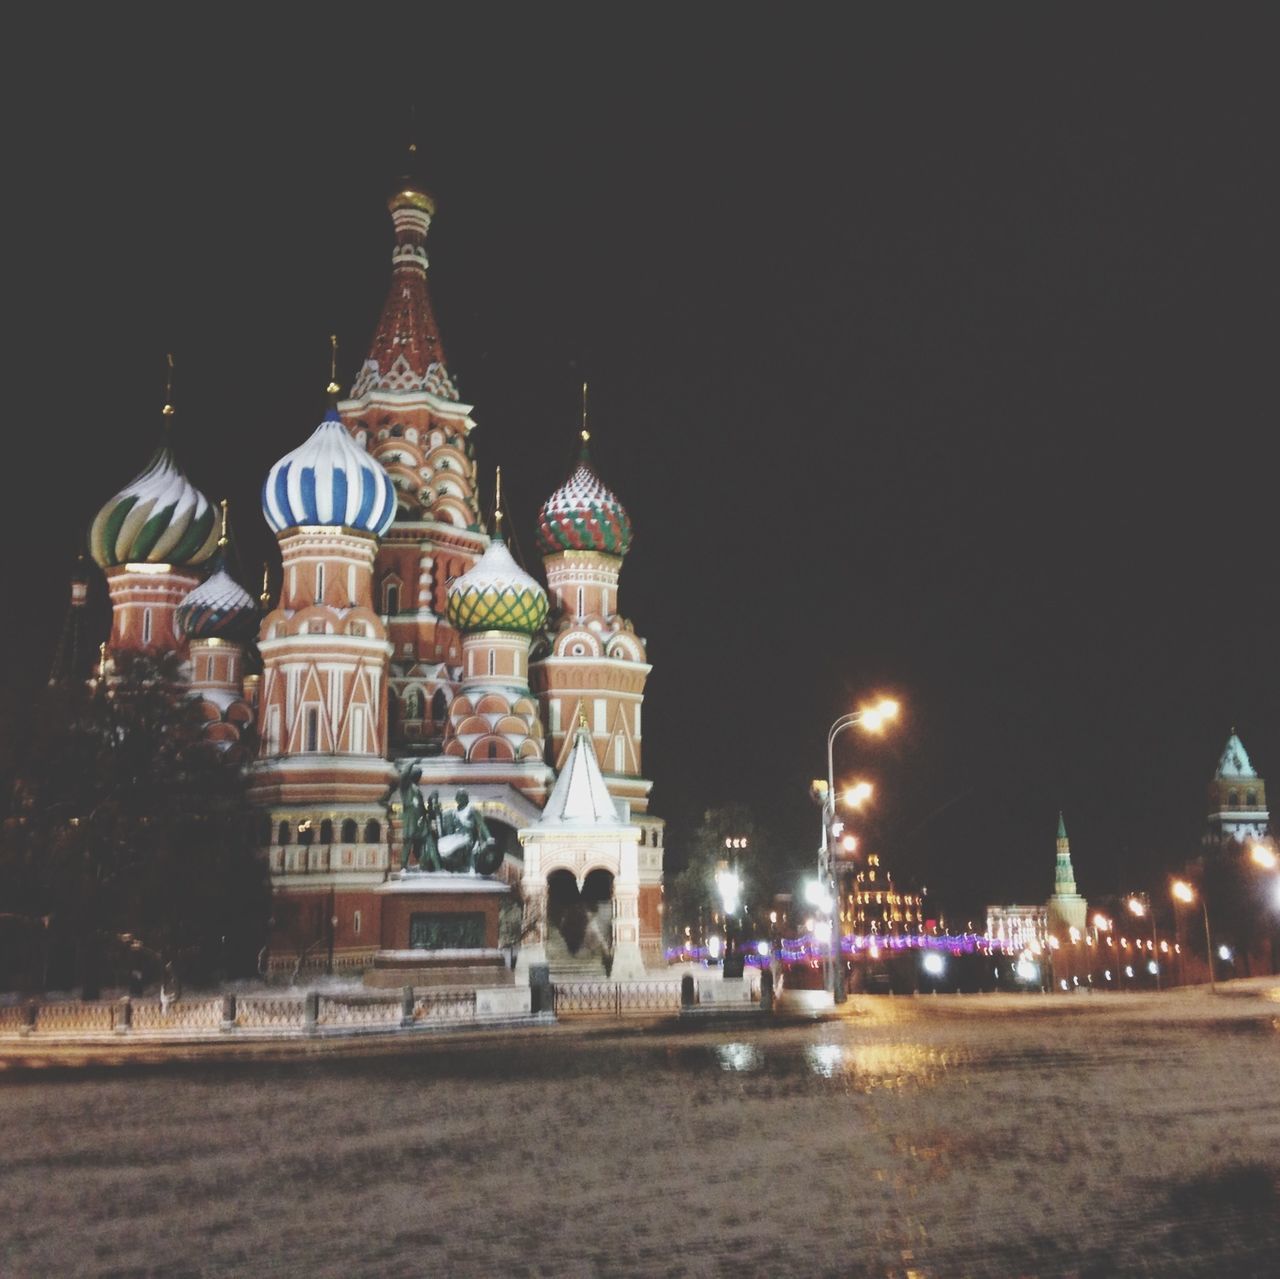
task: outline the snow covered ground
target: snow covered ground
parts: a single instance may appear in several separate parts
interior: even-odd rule
[[[1220,992],[1182,991],[1157,996],[859,998],[836,1020],[742,1030],[583,1022],[499,1037],[479,1035],[280,1062],[242,1061],[0,1077],[0,1275],[167,1275],[806,1275],[944,1276],[1275,1275],[1280,1241],[1280,1005],[1256,981]]]

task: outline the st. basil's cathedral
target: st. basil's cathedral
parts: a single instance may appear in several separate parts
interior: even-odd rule
[[[244,754],[275,896],[271,958],[278,967],[312,954],[335,967],[410,966],[461,955],[497,963],[498,895],[518,881],[523,912],[521,960],[636,977],[661,954],[663,822],[647,810],[651,785],[642,772],[642,704],[649,670],[644,642],[618,610],[618,583],[633,531],[627,511],[591,467],[584,421],[578,467],[540,507],[536,538],[548,587],[519,567],[502,537],[499,480],[491,530],[481,512],[473,417],[450,375],[429,294],[426,242],[436,205],[424,182],[403,178],[388,204],[395,233],[390,288],[367,355],[345,400],[331,380],[329,410],[307,438],[269,469],[260,505],[280,549],[279,593],[256,602],[230,572],[225,515],[183,474],[168,439],[139,475],[104,505],[90,529],[90,553],[106,575],[113,620],[98,676],[110,682],[121,653],[179,654],[204,712],[209,738]],[[498,851],[496,876],[426,874],[426,853],[403,837],[408,807],[480,825]]]

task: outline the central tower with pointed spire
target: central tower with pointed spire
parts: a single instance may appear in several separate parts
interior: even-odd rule
[[[384,619],[392,647],[390,740],[391,750],[402,755],[433,755],[442,749],[447,720],[446,710],[462,666],[462,638],[447,616],[448,585],[471,569],[488,544],[478,503],[471,406],[463,403],[448,371],[428,287],[427,237],[437,204],[418,173],[416,148],[410,147],[409,164],[388,201],[394,232],[390,288],[369,349],[348,397],[337,408],[348,433],[385,468],[395,489],[394,522],[383,537],[374,569],[373,605]]]

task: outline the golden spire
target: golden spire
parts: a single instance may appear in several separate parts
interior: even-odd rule
[[[107,641],[102,641],[99,646],[99,674],[100,678],[105,677],[106,671],[106,661]]]
[[[336,366],[338,342],[337,334],[330,334],[331,350],[331,364],[330,379],[326,389],[327,393],[332,397],[336,397],[340,392],[340,388],[336,380]]]
[[[264,562],[263,569],[263,577],[261,593],[260,592],[259,601],[264,611],[269,609],[270,600],[269,579],[269,565]]]
[[[503,517],[501,506],[501,466],[495,468],[495,504],[494,509],[495,537],[501,539],[501,524]]]
[[[165,403],[161,412],[166,420],[166,429],[174,413],[172,388],[175,363],[173,354],[168,352],[167,357],[168,370],[166,378]]]
[[[582,413],[581,411],[582,425],[580,434],[584,447],[590,439],[590,433],[588,429],[588,383],[584,380],[582,386]]]
[[[228,520],[228,500],[224,498],[220,501],[221,515],[221,519],[220,534],[217,545],[221,548],[225,548],[228,543],[228,536],[227,532]]]

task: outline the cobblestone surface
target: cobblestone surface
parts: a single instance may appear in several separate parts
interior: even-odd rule
[[[1234,998],[1191,992],[1156,997],[858,999],[840,1019],[762,1029],[609,1025],[450,1040],[284,1061],[234,1060],[0,1076],[0,1119],[8,1147],[0,1171],[0,1272],[6,1276],[270,1274],[341,1275],[829,1275],[935,1279],[944,1276],[1274,1275],[1280,1249],[1280,1007],[1257,986]]]

